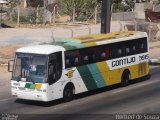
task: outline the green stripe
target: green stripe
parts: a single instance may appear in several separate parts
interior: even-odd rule
[[[26,83],[25,86],[25,88],[30,88],[31,84],[30,83]]]
[[[34,89],[35,89],[35,84],[31,83],[26,83],[25,86],[25,88]]]
[[[84,45],[77,43],[67,43],[67,45],[73,46],[77,49],[78,48],[84,48]]]
[[[80,66],[78,67],[77,68],[77,69],[79,72],[88,90],[92,90],[97,88],[97,86],[90,72],[90,71],[87,66]]]
[[[30,89],[35,89],[35,84],[33,84],[31,83]]]
[[[57,45],[63,46],[66,50],[73,50],[79,48],[84,48],[84,45],[77,41],[69,40],[63,40],[65,41],[60,41],[56,42],[56,46]]]
[[[87,64],[89,71],[90,69],[91,74],[94,79],[96,84],[98,87],[99,88],[106,86],[106,85],[102,76],[96,64],[89,64],[88,66]]]

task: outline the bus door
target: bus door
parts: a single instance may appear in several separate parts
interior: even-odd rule
[[[58,53],[54,53],[49,56],[49,62],[48,67],[49,71],[48,69],[48,75],[49,83],[50,85],[54,83],[58,80],[59,80],[62,74],[62,52],[56,52]]]

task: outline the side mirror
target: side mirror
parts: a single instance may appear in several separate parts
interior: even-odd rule
[[[13,72],[13,70],[14,60],[10,60],[9,62],[8,60],[8,72]]]

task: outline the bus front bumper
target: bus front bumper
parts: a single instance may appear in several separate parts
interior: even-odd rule
[[[14,96],[21,99],[31,100],[38,101],[42,101],[47,102],[51,100],[48,100],[47,93],[36,92],[24,91],[20,91],[12,90],[12,92],[11,92],[13,96]]]

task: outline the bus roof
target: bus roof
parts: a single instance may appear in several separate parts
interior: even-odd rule
[[[46,55],[54,53],[60,51],[64,51],[65,49],[63,47],[54,45],[38,45],[34,46],[30,46],[17,49],[18,50],[15,52],[22,53],[39,54],[45,54],[43,55],[47,54]]]
[[[112,32],[107,34],[103,34],[91,35],[74,38],[66,39],[61,39],[51,43],[40,45],[25,47],[19,49],[18,48],[16,52],[21,53],[40,54],[51,54],[56,52],[61,51],[73,50],[81,48],[89,47],[93,46],[106,44],[120,41],[124,41],[138,38],[147,37],[147,34],[145,32],[131,31],[122,31],[118,32]]]
[[[115,42],[124,41],[138,38],[147,37],[147,34],[145,32],[133,31],[120,31],[118,32],[113,32],[105,34],[100,34],[84,36],[75,38],[65,39],[57,40],[57,41],[53,43],[48,43],[51,44],[55,44],[63,47],[67,50],[72,50],[82,48],[89,47],[93,46],[106,44],[111,43],[114,41]]]

